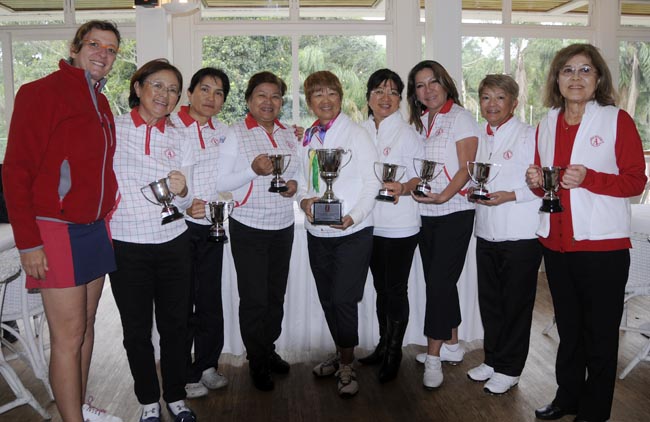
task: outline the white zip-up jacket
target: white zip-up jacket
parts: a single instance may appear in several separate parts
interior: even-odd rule
[[[496,164],[500,166],[490,170],[497,175],[491,174],[492,178],[486,185],[489,192],[506,191],[515,193],[516,200],[508,202],[495,206],[476,205],[475,235],[485,240],[498,242],[537,238],[536,231],[538,224],[537,214],[541,204],[541,199],[531,192],[526,184],[525,177],[526,169],[534,162],[535,150],[535,129],[513,117],[498,128],[491,128],[492,135],[488,134],[487,127],[482,131],[478,146],[476,161]]]

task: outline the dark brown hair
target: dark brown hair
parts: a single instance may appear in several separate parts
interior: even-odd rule
[[[544,106],[554,108],[560,108],[564,111],[565,101],[560,91],[558,83],[559,72],[571,58],[577,55],[583,55],[589,58],[597,74],[596,90],[594,94],[594,98],[599,105],[616,105],[616,92],[613,85],[611,74],[604,59],[596,47],[590,44],[572,44],[558,51],[552,61],[547,78],[544,90]]]
[[[117,47],[119,48],[121,41],[121,36],[117,26],[113,22],[102,20],[92,20],[85,23],[78,28],[75,35],[70,44],[70,50],[74,53],[79,53],[83,45],[84,37],[94,29],[97,29],[105,31],[110,31],[114,33],[117,39]]]
[[[252,93],[256,87],[264,83],[268,83],[276,85],[280,89],[282,97],[286,94],[287,86],[283,79],[271,72],[267,71],[263,71],[255,74],[249,79],[247,88],[245,92],[245,100],[247,103],[250,97],[251,97]]]
[[[337,76],[333,73],[329,71],[318,71],[309,75],[305,80],[303,85],[306,103],[309,107],[311,97],[315,92],[327,88],[336,91],[341,99],[343,98],[343,91],[341,83]]]
[[[462,107],[460,100],[459,93],[452,78],[442,65],[435,61],[429,60],[425,60],[415,65],[409,73],[407,84],[407,100],[409,107],[409,123],[413,124],[420,133],[424,128],[421,119],[422,113],[426,110],[426,106],[419,102],[417,98],[415,83],[415,77],[418,72],[424,69],[431,69],[439,84],[444,88],[447,93],[447,99],[452,99],[454,103]]]
[[[140,99],[137,94],[135,88],[136,81],[140,87],[142,86],[149,76],[159,71],[168,70],[174,73],[178,81],[179,85],[178,89],[179,93],[176,103],[180,100],[180,93],[182,93],[183,78],[181,72],[167,60],[162,58],[152,60],[146,63],[133,74],[130,81],[129,107],[133,108],[140,105]]]

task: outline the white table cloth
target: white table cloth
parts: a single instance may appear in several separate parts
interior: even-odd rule
[[[318,299],[315,283],[309,265],[307,246],[307,236],[303,224],[303,214],[297,210],[296,215],[295,235],[291,259],[291,263],[284,309],[285,311],[281,335],[276,344],[277,350],[293,352],[329,351],[335,349]],[[463,322],[459,327],[459,338],[466,342],[482,339],[483,331],[478,306],[475,249],[476,239],[472,236],[464,269],[458,284],[459,295]],[[224,261],[222,279],[225,327],[225,337],[224,352],[239,355],[245,352],[239,331],[238,308],[239,301],[235,271],[229,244],[225,245],[224,252]],[[425,306],[425,286],[419,250],[416,249],[409,279],[410,320],[403,344],[426,345],[426,339],[423,334]],[[362,301],[359,305],[359,333],[360,347],[367,349],[374,347],[379,337],[375,311],[375,300],[376,296],[373,285],[372,276],[369,272]]]

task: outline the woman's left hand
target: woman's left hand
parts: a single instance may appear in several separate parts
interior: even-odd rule
[[[496,206],[506,202],[513,201],[517,198],[514,192],[500,191],[496,191],[498,192],[493,192],[488,194],[489,198],[488,200],[483,200],[479,199],[475,201],[478,204],[488,206]]]
[[[416,195],[411,191],[411,197],[417,202],[427,204],[440,204],[444,203],[449,199],[445,199],[440,193],[436,193],[426,192],[426,196],[420,196]]]
[[[353,225],[354,223],[353,218],[348,215],[347,215],[342,218],[342,224],[338,225],[331,225],[329,226],[336,229],[345,230]]]
[[[176,170],[172,170],[168,175],[169,181],[169,190],[176,195],[184,198],[187,194],[187,189],[185,175],[181,172]]]
[[[586,177],[587,169],[584,165],[574,165],[572,164],[567,167],[561,179],[561,184],[562,188],[567,189],[571,189],[579,187]]]
[[[404,186],[402,183],[398,182],[386,182],[383,184],[383,188],[388,190],[389,194],[395,197],[393,203],[396,204],[399,202],[399,198],[404,192]]]
[[[302,141],[305,130],[304,127],[293,124],[292,127],[294,130],[294,134],[296,137],[298,141]]]
[[[284,192],[280,192],[280,195],[284,197],[289,198],[294,196],[297,190],[297,182],[294,180],[290,180],[285,183],[288,189],[288,190]]]

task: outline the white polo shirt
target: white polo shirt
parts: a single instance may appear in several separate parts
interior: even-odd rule
[[[158,244],[172,240],[188,229],[183,218],[161,226],[161,206],[153,204],[145,199],[143,191],[150,199],[154,200],[149,184],[166,177],[171,170],[183,171],[187,179],[191,180],[191,170],[195,160],[191,145],[182,138],[183,131],[179,131],[168,125],[167,119],[162,119],[154,126],[147,125],[138,113],[136,107],[130,113],[115,117],[117,144],[114,159],[114,168],[119,188],[117,208],[110,222],[112,237],[117,240],[135,243],[149,243]],[[182,213],[193,202],[191,189],[185,198],[175,197],[173,202]]]

